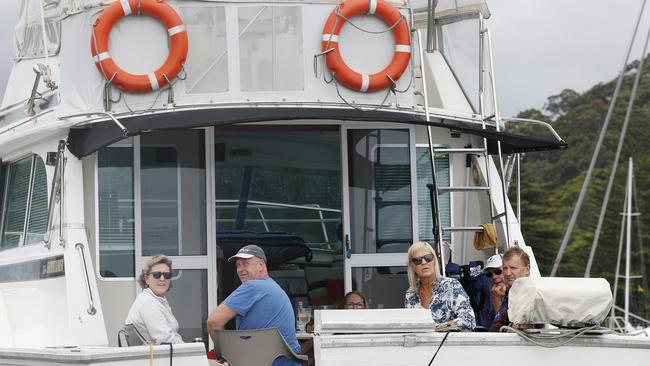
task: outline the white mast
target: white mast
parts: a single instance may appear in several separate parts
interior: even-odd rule
[[[631,241],[632,210],[632,190],[633,168],[633,160],[630,156],[628,165],[627,192],[628,192],[627,197],[626,224],[626,257],[625,280],[625,291],[624,316],[625,326],[629,325],[629,296],[630,274],[630,263]]]

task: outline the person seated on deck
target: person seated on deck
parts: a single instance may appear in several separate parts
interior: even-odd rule
[[[503,254],[502,267],[503,277],[506,289],[504,294],[503,299],[498,311],[496,312],[494,320],[489,330],[492,332],[498,332],[502,326],[510,325],[510,323],[507,312],[508,312],[508,293],[513,284],[516,279],[530,276],[530,259],[527,253],[522,249],[518,247],[512,247]]]
[[[476,327],[476,322],[469,298],[462,286],[457,280],[440,276],[439,268],[434,251],[429,243],[421,241],[411,245],[408,251],[408,273],[409,287],[405,295],[405,308],[430,308],[433,320],[439,330],[445,328],[458,329],[466,331],[471,331]]]
[[[247,245],[242,248],[227,261],[236,261],[236,268],[237,274],[242,284],[225,299],[209,316],[207,320],[208,331],[211,337],[214,330],[223,330],[228,322],[236,316],[238,330],[270,328],[278,328],[286,342],[296,353],[300,353],[300,347],[296,337],[295,325],[294,321],[295,317],[291,303],[286,293],[268,274],[266,254],[258,245]],[[273,366],[298,366],[301,364],[282,356],[274,359]]]
[[[367,309],[368,307],[365,295],[359,291],[349,291],[344,297],[341,308],[346,309]]]
[[[363,309],[367,309],[368,305],[366,300],[366,296],[360,291],[351,291],[346,293],[340,305],[340,309],[352,310]],[[309,366],[314,365],[313,354],[313,340],[312,338],[301,341],[301,350],[302,354],[306,354],[310,357],[308,364]]]
[[[178,331],[179,325],[165,296],[171,287],[172,263],[165,255],[157,255],[152,257],[146,262],[138,280],[143,289],[132,305],[125,320],[124,324],[133,324],[146,340],[152,344],[175,343],[184,343]]]
[[[493,319],[494,313],[500,308],[505,295],[506,287],[503,277],[502,266],[502,254],[495,254],[487,259],[484,270],[486,278],[490,279],[492,286],[490,295],[491,299],[492,308],[495,311],[491,314]]]

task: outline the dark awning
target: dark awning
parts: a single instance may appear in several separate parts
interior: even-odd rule
[[[367,111],[356,109],[328,108],[245,107],[234,108],[212,108],[183,110],[119,117],[119,121],[127,128],[126,136],[120,128],[111,120],[96,122],[87,127],[71,129],[68,138],[68,149],[79,158],[91,154],[104,147],[121,140],[126,137],[139,135],[145,132],[163,130],[212,126],[222,126],[240,123],[289,120],[334,120],[401,123],[441,127],[486,138],[488,142],[488,149],[491,154],[497,153],[497,141],[501,141],[502,154],[521,152],[562,149],[567,147],[566,142],[504,132],[497,132],[493,127],[486,130],[453,120],[447,119],[434,122],[426,122],[424,116],[396,111]]]

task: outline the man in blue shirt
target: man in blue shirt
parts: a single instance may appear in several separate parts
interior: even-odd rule
[[[207,324],[209,335],[215,330],[222,330],[228,321],[236,317],[237,330],[270,328],[278,328],[286,342],[296,353],[300,353],[300,347],[296,337],[294,321],[295,317],[291,303],[286,293],[274,280],[269,277],[266,262],[266,255],[260,247],[255,245],[247,245],[239,250],[238,253],[229,258],[229,262],[235,260],[237,273],[242,284],[225,299],[208,317]],[[273,366],[296,366],[301,364],[281,356],[273,362]]]

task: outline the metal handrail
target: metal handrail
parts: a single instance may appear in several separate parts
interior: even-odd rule
[[[105,116],[112,120],[118,127],[121,130],[124,137],[128,137],[128,131],[124,125],[112,114],[108,112],[95,111],[95,112],[82,113],[63,116],[57,117],[61,120],[66,120],[71,118],[80,117],[84,117],[101,116]],[[85,123],[86,121],[82,122]]]
[[[547,128],[553,135],[555,139],[559,142],[564,142],[564,141],[549,123],[537,120],[523,118],[507,117],[508,118],[503,118],[500,120],[504,122],[504,124],[508,122],[518,122],[532,124],[541,125]]]
[[[90,285],[90,281],[86,262],[83,250],[84,247],[82,243],[75,244],[75,249],[79,252],[82,263],[82,266],[86,283],[87,294],[89,301],[89,307],[87,311],[89,315],[96,315],[97,311],[94,305],[94,302]]]
[[[338,222],[340,218],[326,218],[323,216],[323,212],[341,213],[341,209],[324,208],[320,207],[316,204],[310,206],[286,204],[273,202],[264,201],[248,200],[248,207],[256,209],[262,219],[247,219],[247,222],[260,223],[264,226],[265,230],[270,231],[268,223],[296,222],[305,223],[320,223],[323,237],[325,242],[329,242],[329,237],[327,230],[326,223],[331,222]],[[270,219],[265,217],[262,211],[263,206],[270,209],[286,208],[312,211],[316,211],[319,217],[311,219],[291,219],[287,218],[277,219]],[[238,207],[239,200],[225,199],[217,199],[214,203],[233,203],[233,205],[223,206],[216,206],[222,208],[234,208]],[[223,222],[235,222],[235,219],[219,219]]]
[[[50,240],[52,228],[52,224],[55,204],[57,200],[62,204],[61,195],[61,179],[62,171],[64,167],[62,163],[63,161],[63,156],[65,148],[65,141],[61,140],[59,143],[57,150],[57,159],[53,176],[51,189],[49,199],[47,222],[46,231],[43,240],[45,244],[46,248],[50,249]],[[60,239],[62,239],[61,234],[60,235]],[[60,219],[62,222],[62,217]]]
[[[321,211],[339,213],[342,211],[339,209],[325,208],[319,207],[315,204],[313,207],[301,205],[297,205],[278,203],[265,201],[247,200],[248,203],[257,204],[267,206],[289,208],[302,209],[304,210]],[[220,199],[216,199],[214,203],[238,203],[240,200]]]

